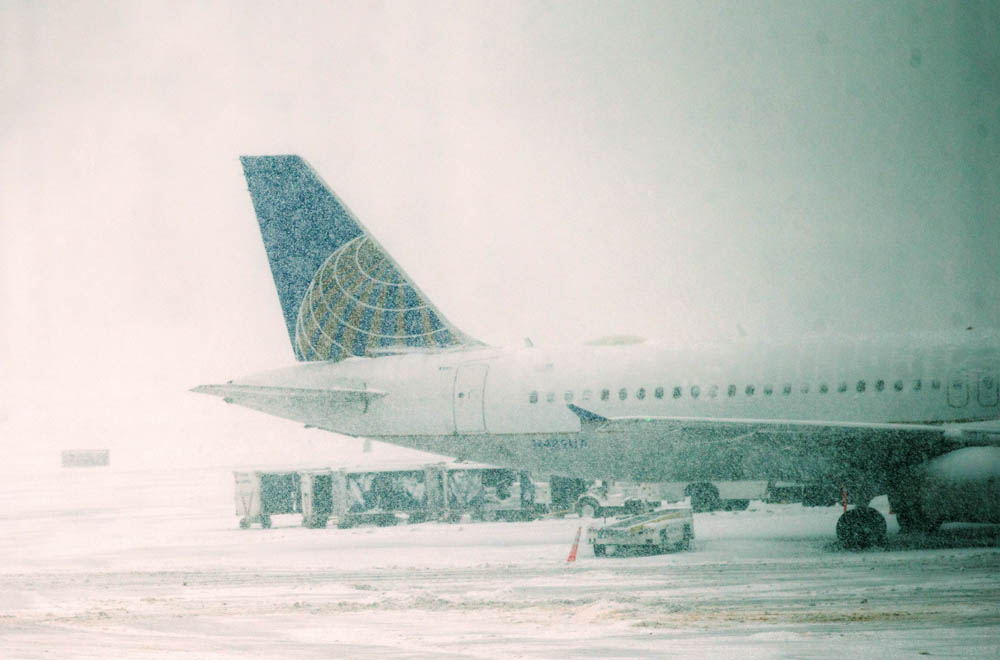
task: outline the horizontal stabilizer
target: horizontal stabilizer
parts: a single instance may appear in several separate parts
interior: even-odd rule
[[[190,391],[222,397],[225,402],[305,423],[328,416],[332,412],[347,413],[353,411],[364,413],[372,400],[386,396],[385,392],[375,390],[344,388],[300,388],[235,384],[203,385],[194,388]]]

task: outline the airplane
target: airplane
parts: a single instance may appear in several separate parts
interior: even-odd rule
[[[295,155],[241,156],[243,166],[297,365],[192,390],[313,427],[465,459],[544,474],[639,481],[702,481],[736,479],[792,479],[844,488],[855,505],[836,522],[837,537],[845,547],[865,548],[886,542],[886,519],[869,502],[886,493],[903,531],[933,530],[947,519],[1000,523],[1000,435],[981,431],[973,422],[1000,420],[1000,333],[992,331],[842,338],[808,337],[796,342],[755,344],[743,339],[727,345],[678,346],[618,336],[575,347],[491,347],[463,333],[446,318],[303,159]]]

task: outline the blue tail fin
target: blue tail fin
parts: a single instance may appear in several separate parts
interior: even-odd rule
[[[419,290],[305,162],[296,155],[242,156],[241,160],[295,355],[298,360],[338,360],[353,356],[375,356],[404,350],[451,347],[466,344],[480,344],[452,326]]]

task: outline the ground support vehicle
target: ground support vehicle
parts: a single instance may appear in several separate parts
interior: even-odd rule
[[[693,511],[698,513],[718,510],[735,511],[747,509],[751,500],[764,500],[768,492],[768,480],[737,480],[731,481],[717,480],[715,481],[678,482],[665,482],[661,484],[662,501],[675,502],[690,496],[690,505]]]
[[[595,556],[605,556],[609,551],[646,549],[664,552],[690,549],[691,543],[695,537],[692,512],[688,506],[680,508],[667,508],[621,519],[607,525],[590,527],[587,531],[587,542],[592,545]]]
[[[784,504],[799,503],[803,502],[806,485],[800,482],[784,481],[773,481],[769,483],[765,501],[769,503]]]
[[[605,517],[621,515],[635,515],[656,509],[661,503],[658,483],[600,481],[595,483],[576,499],[575,511],[582,517]]]
[[[262,528],[269,528],[271,524],[271,515],[280,514],[301,513],[300,475],[298,470],[252,470],[248,471],[234,471],[235,485],[235,503],[236,513],[240,518],[239,524],[244,530],[254,524],[260,524]]]
[[[533,480],[528,472],[518,472],[502,469],[482,471],[482,480],[484,488],[482,505],[477,513],[485,520],[522,521],[533,520],[548,512],[551,502],[551,491],[548,483]]]

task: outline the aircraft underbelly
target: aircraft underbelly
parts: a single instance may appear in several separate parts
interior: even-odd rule
[[[749,441],[745,438],[704,440],[678,435],[674,437],[654,436],[642,437],[603,433],[555,433],[549,434],[391,436],[378,438],[385,442],[463,459],[531,471],[540,475],[555,474],[585,478],[609,478],[639,481],[676,480],[732,480],[755,479],[806,480],[817,479],[831,471],[830,457],[826,452],[816,451],[801,440],[792,441],[764,437]]]

